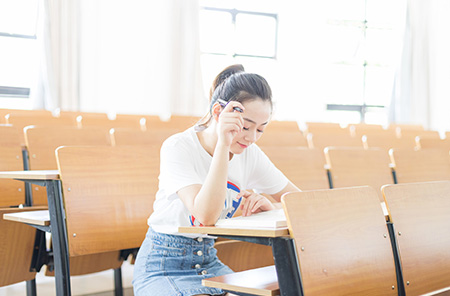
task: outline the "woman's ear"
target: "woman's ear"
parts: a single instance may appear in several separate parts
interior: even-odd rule
[[[217,122],[220,114],[222,110],[222,106],[218,103],[215,103],[212,108],[212,115],[213,119]]]

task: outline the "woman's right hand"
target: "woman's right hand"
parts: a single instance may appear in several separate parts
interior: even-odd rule
[[[242,116],[240,112],[233,109],[234,107],[238,107],[245,110],[242,104],[236,101],[231,101],[224,107],[223,111],[219,114],[218,129],[218,145],[221,145],[229,147],[232,143],[233,138],[243,129],[244,123]]]

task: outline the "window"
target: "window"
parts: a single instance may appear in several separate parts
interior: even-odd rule
[[[205,95],[209,92],[210,84],[218,73],[228,65],[240,63],[244,65],[247,71],[256,72],[262,75],[269,80],[275,66],[277,55],[277,42],[278,16],[271,5],[265,5],[263,1],[256,2],[252,1],[223,1],[203,0],[200,12],[200,47],[202,54],[201,58],[203,74],[203,79],[205,83]]]
[[[326,55],[326,65],[324,70],[325,78],[329,86],[325,95],[328,103],[327,110],[336,110],[328,113],[337,120],[346,118],[354,121],[364,121],[368,123],[387,124],[387,115],[386,108],[389,104],[392,94],[395,70],[397,65],[402,38],[399,33],[403,27],[404,16],[406,12],[403,1],[373,0],[343,0],[339,1],[326,1],[327,25],[325,40]]]
[[[33,0],[5,0],[0,2],[0,47],[1,51],[0,58],[0,107],[5,108],[31,108],[31,103],[29,99],[30,89],[35,85],[37,74],[37,63],[38,63],[36,35],[38,16],[38,6],[39,1]]]

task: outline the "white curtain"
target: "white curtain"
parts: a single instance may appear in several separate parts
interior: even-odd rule
[[[44,108],[49,110],[53,110],[57,108],[68,110],[74,110],[78,109],[79,103],[79,49],[79,2],[70,0],[42,0],[40,12],[42,20],[38,29],[37,37],[40,45],[41,54],[40,65],[40,75],[35,93],[33,94],[34,108]]]
[[[448,74],[449,65],[448,51],[444,54],[442,50],[444,45],[448,49],[450,30],[448,19],[450,7],[446,0],[432,0],[428,1],[416,0],[407,0],[407,12],[403,51],[401,63],[396,79],[390,113],[390,122],[420,124],[430,129],[444,129],[450,127],[448,117],[449,107],[448,100],[449,90],[448,86],[444,86],[442,77]]]
[[[81,74],[80,97],[81,109],[112,113],[137,113],[156,114],[162,117],[168,117],[173,114],[201,115],[205,112],[207,101],[203,93],[200,68],[199,33],[198,21],[199,5],[197,0],[83,0],[81,5],[82,10]]]

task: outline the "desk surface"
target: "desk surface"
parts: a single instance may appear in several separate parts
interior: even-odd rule
[[[239,236],[262,237],[274,237],[289,236],[289,232],[287,227],[277,228],[251,228],[229,227],[207,226],[195,226],[189,227],[179,227],[179,233],[194,233],[214,235],[222,235]]]
[[[12,179],[33,180],[59,180],[60,178],[59,171],[57,170],[30,170],[28,171],[0,171],[0,179]]]
[[[42,210],[38,211],[30,211],[14,213],[4,214],[2,219],[6,220],[25,223],[30,224],[37,225],[46,226],[50,225],[49,211],[47,210]]]

